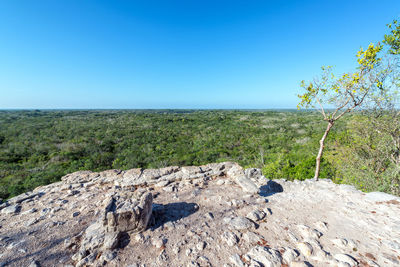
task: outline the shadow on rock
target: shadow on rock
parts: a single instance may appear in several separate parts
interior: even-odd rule
[[[189,216],[199,210],[199,206],[195,203],[177,202],[175,203],[169,203],[164,205],[162,204],[153,204],[153,212],[150,227],[153,230],[158,228],[169,222],[175,222],[181,219]]]
[[[267,184],[260,187],[260,192],[259,194],[264,197],[267,197],[273,195],[277,193],[283,192],[283,187],[278,183],[272,180],[269,180]]]
[[[119,239],[118,248],[125,248],[130,242],[130,235],[128,233],[124,232],[122,233],[121,234]]]

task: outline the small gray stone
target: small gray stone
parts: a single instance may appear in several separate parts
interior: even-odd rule
[[[114,232],[110,233],[107,233],[104,238],[104,248],[107,249],[115,249],[118,245],[119,240],[120,236],[120,232]]]
[[[107,251],[103,254],[102,255],[102,259],[103,259],[108,262],[111,261],[116,258],[117,254],[117,251]]]
[[[264,178],[264,176],[262,174],[261,170],[256,168],[249,168],[245,170],[245,173],[246,177],[247,177],[251,179],[256,179],[256,180]]]
[[[238,185],[242,187],[243,191],[246,192],[250,193],[255,194],[259,193],[259,189],[257,185],[252,181],[248,178],[244,176],[236,176],[234,180]]]
[[[246,217],[254,221],[258,221],[264,219],[266,215],[263,211],[257,210],[253,210],[255,211],[250,212]]]
[[[265,266],[274,267],[280,267],[282,263],[282,258],[279,252],[276,250],[265,247],[260,246],[256,246],[251,249],[247,254],[252,259],[257,261]]]
[[[312,239],[317,239],[321,237],[322,235],[322,233],[315,229],[310,228],[310,227],[305,225],[299,224],[297,227],[302,236],[307,239],[311,238]]]
[[[229,205],[231,206],[238,207],[245,204],[246,203],[243,199],[237,200],[238,199],[234,199],[230,201]]]
[[[192,249],[188,248],[188,250],[187,248],[185,252],[186,256],[188,256],[192,254]]]
[[[67,196],[70,197],[68,196],[73,196],[78,194],[81,192],[77,190],[68,190],[68,192]]]
[[[335,253],[334,258],[337,260],[341,262],[344,262],[350,265],[351,266],[357,266],[358,264],[358,262],[352,257],[346,254],[336,254]]]
[[[168,222],[167,222],[163,225],[163,229],[167,229],[172,230],[170,229],[175,229],[175,223],[171,221]]]
[[[40,219],[38,218],[33,218],[25,222],[25,226],[30,226],[36,224],[38,222],[39,222]]]
[[[18,204],[14,204],[16,205],[11,205],[2,209],[1,212],[3,214],[14,214],[18,213],[21,209],[21,206]]]
[[[219,186],[221,186],[225,184],[225,180],[224,179],[220,179],[215,183]]]
[[[289,264],[295,260],[299,255],[299,253],[295,250],[291,248],[287,247],[289,248],[285,248],[285,251],[282,256],[285,263],[288,264]]]
[[[252,244],[260,242],[263,238],[262,236],[253,232],[249,231],[243,234],[243,238],[248,244]]]
[[[21,213],[21,214],[25,215],[26,214],[30,214],[34,213],[38,211],[36,208],[32,208],[32,209],[27,210]]]
[[[155,238],[157,239],[153,239],[152,244],[154,246],[157,248],[161,248],[162,247],[166,244],[167,240],[168,239],[159,238]]]
[[[297,242],[297,247],[302,254],[307,257],[310,257],[313,252],[313,248],[312,245],[307,242],[299,242],[298,244]]]
[[[241,217],[241,216],[239,217],[224,219],[225,223],[228,224],[228,227],[238,230],[242,230],[250,228],[252,228],[254,225],[250,220],[245,217]]]
[[[239,240],[239,239],[235,233],[231,232],[224,232],[222,236],[222,238],[229,246],[233,246],[237,244]]]
[[[141,233],[139,233],[134,236],[136,237],[134,237],[137,242],[143,242],[145,239],[143,234]]]
[[[196,259],[199,261],[205,263],[209,263],[209,259],[207,257],[203,256],[200,256]]]
[[[157,187],[161,188],[166,186],[171,183],[169,182],[171,181],[166,180],[165,181],[161,181],[155,184],[155,187]]]
[[[162,188],[165,192],[174,192],[178,191],[175,185],[170,185],[172,186],[169,186]]]

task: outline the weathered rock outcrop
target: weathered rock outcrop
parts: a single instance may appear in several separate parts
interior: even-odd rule
[[[267,180],[258,168],[243,170],[237,163],[226,162],[197,166],[154,169],[110,170],[97,173],[86,171],[77,172],[64,176],[60,182],[41,187],[0,204],[0,266],[212,266],[237,267],[276,266],[400,266],[400,199],[394,196],[376,192],[365,194],[348,185],[336,185],[329,180],[305,181]]]
[[[88,227],[85,231],[79,246],[79,251],[71,258],[77,262],[76,266],[83,266],[93,264],[96,259],[100,258],[100,263],[104,264],[116,255],[115,249],[119,246],[120,240],[124,233],[135,233],[143,231],[147,228],[148,223],[152,213],[152,204],[153,198],[151,193],[142,190],[137,193],[128,191],[123,194],[114,195],[105,201],[106,204],[100,218]]]

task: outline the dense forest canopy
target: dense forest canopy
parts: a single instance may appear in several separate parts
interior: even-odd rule
[[[318,111],[277,110],[273,111],[214,110],[47,110],[8,111],[2,110],[0,114],[0,197],[6,199],[39,186],[57,181],[64,175],[79,170],[99,171],[108,169],[157,168],[174,165],[184,166],[226,161],[236,161],[244,167],[254,167],[261,168],[266,178],[273,179],[283,178],[304,180],[313,177],[314,173],[316,152],[319,146],[320,133],[325,129],[325,122],[320,120]],[[393,171],[394,166],[389,157],[387,150],[390,134],[376,133],[372,130],[376,126],[371,119],[371,113],[357,112],[344,121],[338,121],[336,127],[332,129],[321,165],[321,178],[329,178],[338,183],[352,184],[365,191],[382,191],[399,195],[399,186]]]
[[[324,126],[317,118],[318,114],[310,111],[240,111],[218,110],[107,110],[89,111],[85,110],[55,111],[32,111],[0,111],[0,198],[6,198],[30,190],[37,186],[57,181],[65,174],[80,170],[88,170],[97,171],[114,168],[126,170],[132,168],[158,168],[171,165],[198,165],[212,162],[235,161],[245,167],[261,167],[268,178],[306,179],[312,177],[318,134]],[[321,177],[333,177],[336,171],[330,163],[324,161]]]

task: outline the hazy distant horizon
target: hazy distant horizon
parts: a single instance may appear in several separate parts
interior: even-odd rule
[[[154,111],[171,111],[175,110],[184,111],[184,110],[193,111],[209,110],[210,111],[215,110],[219,110],[236,111],[234,110],[243,111],[265,111],[288,110],[299,110],[296,108],[268,108],[264,109],[250,108],[119,108],[121,109],[115,108],[17,108],[1,109],[0,107],[0,111],[131,111],[129,110],[136,111],[147,111],[145,110]],[[305,109],[300,110],[305,112]],[[315,110],[313,109],[306,109],[309,110]]]

